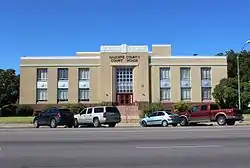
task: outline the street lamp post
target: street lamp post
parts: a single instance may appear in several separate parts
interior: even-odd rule
[[[240,71],[239,58],[240,54],[244,51],[244,47],[245,48],[247,44],[250,44],[250,40],[247,40],[242,48],[240,53],[238,54],[237,55],[237,71],[238,85],[238,106],[240,111],[241,109],[241,95],[240,80]]]

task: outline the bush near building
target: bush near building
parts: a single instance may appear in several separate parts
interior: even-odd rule
[[[14,104],[11,104],[3,106],[0,110],[0,116],[2,117],[17,116],[32,116],[33,114],[33,109],[30,107],[26,105],[18,105]]]

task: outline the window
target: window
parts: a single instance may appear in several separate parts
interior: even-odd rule
[[[68,69],[66,68],[62,68],[58,69],[58,80],[68,80]]]
[[[207,79],[211,80],[211,68],[201,68],[201,79]]]
[[[90,97],[89,92],[89,88],[80,88],[79,91],[79,100],[82,101],[89,101],[89,95]]]
[[[88,109],[84,109],[79,113],[82,114],[86,114],[87,110]]]
[[[190,75],[191,77],[190,72],[190,68],[181,68],[180,70],[181,86],[181,100],[189,100],[187,101],[191,100],[191,82]]]
[[[198,112],[199,110],[199,106],[195,106],[192,108],[192,112]]]
[[[120,113],[118,109],[115,107],[106,107],[106,112],[119,113]]]
[[[79,71],[79,80],[89,80],[90,79],[89,76],[89,69],[87,68],[80,68]]]
[[[220,109],[218,105],[216,104],[210,104],[210,110],[219,110]]]
[[[202,105],[201,107],[201,111],[207,111],[208,109],[207,105]]]
[[[165,100],[170,101],[170,88],[161,88],[160,91],[160,99],[161,101]]]
[[[170,86],[170,68],[160,68],[160,100],[163,101],[170,101],[170,95],[171,97],[170,91],[171,93]]]
[[[160,78],[161,80],[168,79],[169,81],[170,77],[170,68],[160,68]]]
[[[37,81],[47,81],[48,80],[48,76],[47,69],[43,68],[44,69],[37,69]]]
[[[87,110],[87,114],[92,114],[92,108],[90,108]]]
[[[117,93],[132,93],[133,91],[133,68],[129,67],[125,67],[121,68],[116,68],[116,79]]]
[[[182,68],[180,69],[181,71],[181,80],[190,80],[190,68]]]
[[[150,114],[149,117],[153,117],[157,116],[157,112],[154,112]]]
[[[163,112],[158,112],[158,116],[164,116],[166,114]]]
[[[103,107],[99,107],[101,108],[94,108],[94,113],[103,113],[104,111]]]
[[[202,87],[202,100],[211,100],[212,98],[211,87]]]
[[[181,88],[181,100],[191,100],[191,88]]]
[[[36,95],[37,99],[38,103],[40,101],[47,101],[48,97],[48,93],[47,89],[37,89],[37,97]]]
[[[68,89],[58,89],[58,101],[68,101]]]

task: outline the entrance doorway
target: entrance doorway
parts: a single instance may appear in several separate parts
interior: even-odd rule
[[[116,97],[116,101],[118,105],[129,105],[133,104],[133,68],[131,67],[117,67],[116,70],[116,91],[117,95]]]
[[[131,105],[133,102],[133,94],[117,94],[117,104],[122,105]]]

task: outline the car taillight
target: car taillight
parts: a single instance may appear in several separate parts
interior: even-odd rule
[[[59,112],[56,117],[59,118],[61,117],[61,114]]]
[[[103,113],[103,117],[106,118],[107,114],[105,113]]]

